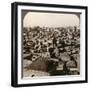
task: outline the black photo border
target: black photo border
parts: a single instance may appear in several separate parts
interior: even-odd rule
[[[11,4],[11,86],[16,87],[32,86],[36,86],[47,85],[54,85],[63,84],[67,84],[82,83],[87,83],[88,81],[88,7],[86,6],[80,6],[66,5],[52,4],[36,3],[29,3],[19,2],[15,2]],[[18,49],[17,51],[18,45],[18,26],[17,21],[18,23],[18,19],[17,15],[18,17],[17,7],[21,5],[30,6],[37,6],[41,7],[39,6],[43,7],[41,6],[46,7],[65,8],[81,9],[85,10],[85,47],[86,45],[85,50],[85,80],[72,81],[56,82],[38,83],[36,83],[28,84],[30,83],[26,84],[18,84]]]

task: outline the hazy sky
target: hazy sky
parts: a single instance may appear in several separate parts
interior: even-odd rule
[[[79,19],[75,14],[71,14],[57,13],[45,13],[39,12],[41,13],[37,12],[28,12],[25,16],[23,22],[23,26],[26,27],[40,26],[44,27],[42,26],[49,27],[58,27],[71,26],[75,26],[75,25],[79,26]]]

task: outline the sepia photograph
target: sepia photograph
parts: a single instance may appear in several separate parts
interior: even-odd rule
[[[87,83],[87,7],[85,6],[78,6],[51,4],[35,3],[31,3],[16,2],[12,3],[12,39],[12,48],[12,52],[11,73],[11,85],[14,87],[30,86],[51,85],[62,84]]]
[[[22,59],[23,65],[22,69],[23,73],[23,77],[29,77],[54,76],[73,75],[79,75],[80,73],[80,13],[76,13],[58,12],[57,13],[53,12],[42,12],[28,11],[22,10],[22,39]]]

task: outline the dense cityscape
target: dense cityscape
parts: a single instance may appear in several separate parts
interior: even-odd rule
[[[72,75],[79,75],[80,73],[80,28],[76,26],[72,27],[71,26],[69,27],[42,27],[36,26],[34,27],[29,27],[23,28],[23,61],[23,76],[26,77],[44,76],[49,76]]]

